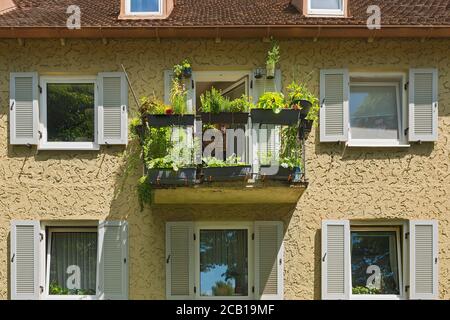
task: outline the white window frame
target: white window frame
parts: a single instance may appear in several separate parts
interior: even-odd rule
[[[52,225],[48,225],[48,230],[45,230],[45,223],[43,227],[43,234],[47,237],[47,241],[42,241],[44,244],[47,243],[47,248],[46,246],[42,252],[44,256],[42,260],[45,265],[44,271],[46,275],[42,278],[45,279],[43,294],[43,298],[46,300],[99,300],[98,293],[98,281],[99,267],[97,263],[96,278],[96,295],[51,295],[49,292],[50,279],[51,251],[51,234],[55,232],[85,232],[96,233],[98,238],[98,227],[93,225],[87,224],[83,226],[72,227],[68,227]],[[99,251],[97,252],[96,262],[98,260]]]
[[[350,147],[410,147],[407,141],[407,137],[404,133],[405,128],[407,128],[408,105],[407,92],[403,88],[407,78],[405,73],[391,72],[383,72],[367,73],[356,72],[350,73],[349,92],[349,99],[348,108],[350,108],[351,88],[355,86],[395,86],[397,91],[397,104],[398,126],[398,139],[352,139],[350,120],[350,109],[349,111],[349,117],[347,125],[348,127],[348,140],[346,145]],[[368,78],[372,81],[352,81],[351,78]],[[400,81],[387,81],[384,79],[397,79]]]
[[[131,11],[131,1],[133,0],[125,0],[125,13],[126,15],[137,16],[159,15],[162,15],[164,2],[163,0],[158,0],[159,4],[159,11],[149,11],[135,12]]]
[[[347,0],[340,0],[341,2],[341,9],[316,9],[312,8],[312,1],[314,0],[307,0],[308,4],[308,15],[317,16],[330,16],[343,17],[345,14],[345,1]]]
[[[251,291],[255,284],[254,263],[254,245],[252,237],[254,230],[254,222],[197,222],[194,226],[194,231],[196,235],[196,241],[194,241],[194,255],[195,259],[194,268],[194,284],[197,289],[194,298],[200,300],[250,300],[254,299],[254,293]],[[221,296],[217,297],[201,296],[200,279],[200,231],[205,229],[212,230],[216,229],[221,230],[247,230],[248,260],[248,296],[235,296],[231,297]]]
[[[408,231],[406,222],[395,224],[382,223],[350,223],[350,269],[352,264],[351,257],[351,232],[354,231],[395,231],[397,239],[396,238],[397,255],[399,286],[399,295],[389,294],[376,294],[372,295],[362,294],[353,294],[352,291],[353,288],[352,283],[352,273],[350,270],[349,289],[350,287],[349,300],[406,300],[405,287],[408,264],[407,261],[407,250],[405,236],[404,236]]]
[[[39,139],[38,150],[99,150],[98,137],[98,91],[97,76],[42,76],[40,79],[40,85],[42,89],[40,105],[39,118],[40,122],[39,126],[42,137]],[[48,136],[47,131],[47,83],[86,83],[94,85],[94,142],[48,142],[47,139]]]

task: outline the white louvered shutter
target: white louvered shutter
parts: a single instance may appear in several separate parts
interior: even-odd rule
[[[13,220],[11,223],[11,233],[10,237],[11,245],[10,250],[11,272],[11,298],[23,300],[38,300],[40,295],[39,284],[39,270],[40,226],[39,221],[23,221]]]
[[[98,231],[98,295],[100,299],[117,300],[124,300],[128,299],[128,223],[125,221],[104,221],[99,224]]]
[[[284,260],[283,255],[284,251],[283,240],[283,223],[280,221],[256,221],[254,230],[255,236],[255,295],[255,299],[283,299],[284,293],[283,280]]]
[[[14,145],[34,145],[38,144],[38,77],[37,73],[11,73],[10,78],[10,103],[9,107],[10,113],[10,143]]]
[[[128,87],[125,74],[120,72],[115,72],[111,73],[99,73],[98,78],[99,88],[98,109],[99,119],[98,123],[99,137],[99,144],[113,145],[115,144],[122,145],[122,144],[126,145],[128,141],[127,133],[128,117],[127,113],[128,105]]]
[[[329,70],[321,70],[320,75],[320,100],[321,104],[320,111],[320,142],[329,142],[348,141],[349,111],[349,79],[348,70],[344,69]]]
[[[416,141],[437,141],[438,137],[438,73],[437,69],[411,69],[409,79],[409,141],[413,142]]]
[[[192,222],[168,222],[166,225],[166,293],[167,299],[192,299],[194,296],[194,244],[193,237],[194,231]]]
[[[410,221],[410,299],[438,299],[439,294],[438,289],[438,225],[437,221]]]
[[[349,220],[343,220],[337,221],[325,220],[322,223],[322,268],[321,270],[322,282],[321,286],[322,290],[322,299],[326,300],[333,299],[349,299],[350,295],[351,274],[350,255],[350,235]]]

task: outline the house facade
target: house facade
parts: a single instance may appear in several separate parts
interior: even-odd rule
[[[2,299],[261,299],[450,299],[450,213],[450,101],[448,45],[448,16],[439,1],[409,0],[423,6],[420,15],[396,2],[380,1],[382,29],[367,28],[369,1],[258,1],[252,14],[247,4],[236,1],[214,0],[217,11],[193,0],[133,1],[90,1],[80,3],[81,28],[68,28],[68,19],[78,11],[67,11],[71,1],[61,0],[51,6],[41,1],[14,0],[0,12],[0,293]],[[192,77],[186,81],[191,112],[198,111],[202,89],[218,86],[240,88],[256,102],[265,91],[284,91],[291,82],[303,82],[320,100],[319,119],[303,143],[303,184],[279,183],[252,187],[252,182],[169,186],[152,190],[153,202],[140,207],[137,184],[144,171],[139,140],[129,132],[129,121],[139,116],[136,98],[153,95],[169,103],[171,67],[187,58],[192,62]],[[274,79],[265,79],[266,56],[273,36],[281,49]],[[253,150],[245,156],[258,180],[259,153]],[[262,80],[255,76],[261,70]]]

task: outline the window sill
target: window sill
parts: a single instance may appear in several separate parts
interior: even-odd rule
[[[75,143],[66,143],[54,142],[52,143],[47,143],[39,145],[38,148],[39,151],[53,151],[51,150],[58,151],[96,151],[100,150],[100,146],[96,143],[85,142]]]
[[[400,142],[388,141],[382,142],[384,141],[366,141],[368,140],[357,141],[353,140],[346,143],[347,148],[348,147],[352,147],[373,148],[406,148],[410,147],[410,144]]]
[[[398,295],[382,294],[376,295],[360,294],[362,295],[352,295],[350,296],[350,300],[404,300],[406,299],[402,296]]]

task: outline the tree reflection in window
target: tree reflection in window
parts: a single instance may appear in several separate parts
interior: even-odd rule
[[[202,296],[248,296],[248,253],[247,230],[200,230],[200,292]]]
[[[52,142],[94,142],[94,114],[95,106],[94,83],[47,83],[47,141]]]
[[[353,294],[399,294],[399,271],[397,237],[396,231],[351,231],[351,258]]]

